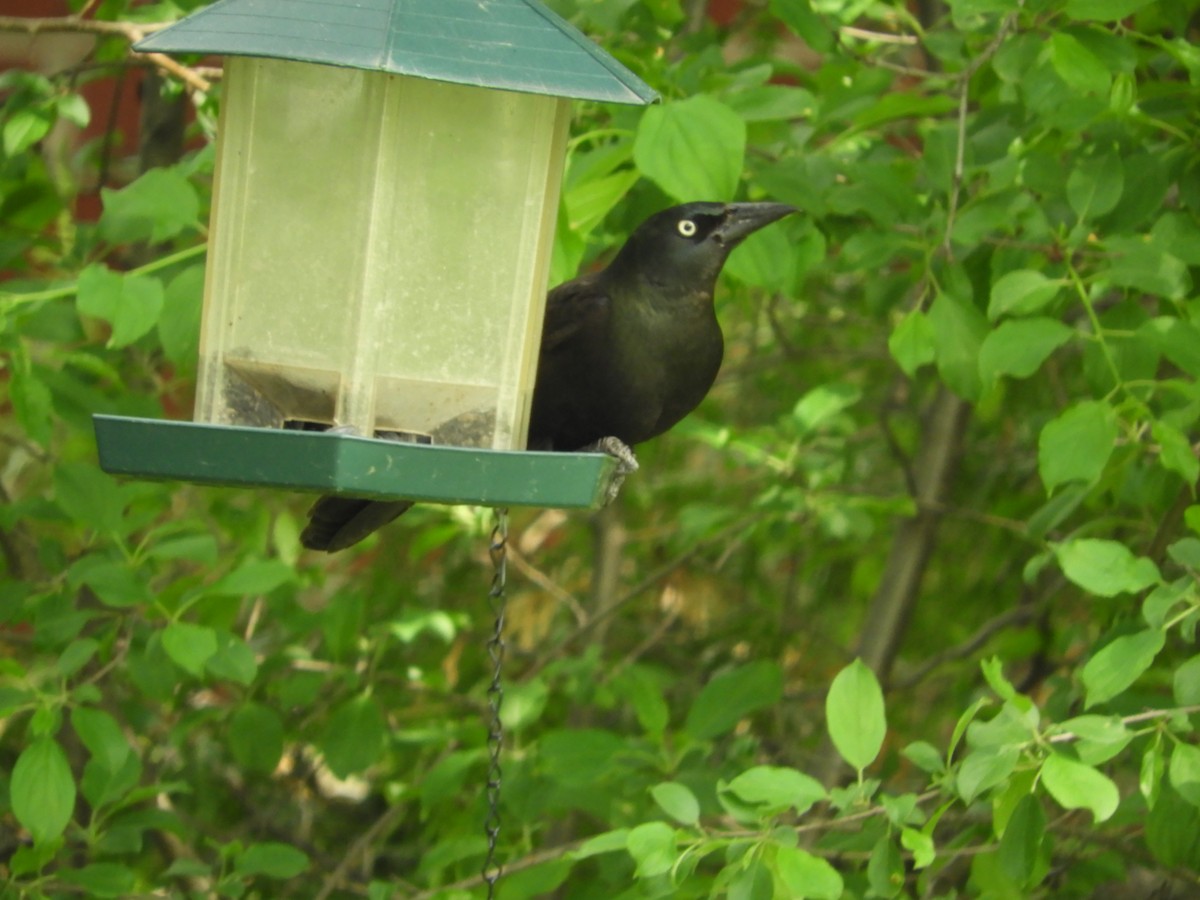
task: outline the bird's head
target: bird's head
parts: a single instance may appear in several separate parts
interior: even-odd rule
[[[797,210],[790,205],[771,202],[728,203],[692,202],[664,210],[650,217],[635,230],[612,264],[620,269],[628,265],[668,280],[712,283],[719,273],[730,252],[751,233]]]

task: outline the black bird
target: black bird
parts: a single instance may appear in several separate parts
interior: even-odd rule
[[[602,449],[619,457],[627,472],[637,468],[629,447],[664,433],[696,407],[712,387],[723,357],[723,339],[712,302],[716,280],[731,250],[753,232],[795,211],[788,204],[693,202],[661,211],[640,224],[606,269],[563,283],[548,294],[527,446],[532,450]],[[314,504],[301,540],[306,548],[331,552],[349,547],[409,509],[412,503],[325,496]]]

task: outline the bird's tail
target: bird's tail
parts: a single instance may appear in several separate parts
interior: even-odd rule
[[[300,537],[302,545],[307,548],[331,553],[345,549],[355,544],[409,510],[414,503],[407,501],[376,501],[332,495],[327,495],[318,499],[309,511],[309,520]]]

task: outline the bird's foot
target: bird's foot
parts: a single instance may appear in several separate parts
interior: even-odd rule
[[[638,471],[639,465],[631,448],[618,438],[610,435],[581,448],[582,452],[602,452],[614,458],[617,464],[607,488],[604,502],[606,506],[615,500],[626,477]]]

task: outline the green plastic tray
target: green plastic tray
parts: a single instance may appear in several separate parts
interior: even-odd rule
[[[96,415],[94,421],[101,467],[109,473],[151,479],[174,480],[217,485],[274,487],[298,491],[332,493],[375,499],[403,499],[446,504],[588,508],[599,506],[606,494],[616,463],[606,454],[487,450],[402,443],[346,435]]]

